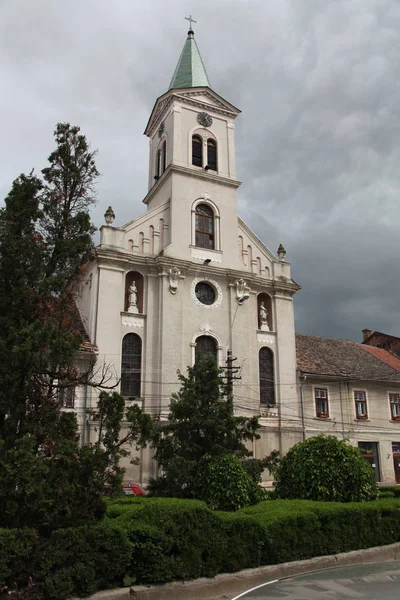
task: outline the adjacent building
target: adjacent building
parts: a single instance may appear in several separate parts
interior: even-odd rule
[[[303,439],[322,433],[348,439],[352,445],[358,446],[373,468],[378,482],[393,483],[400,483],[400,360],[384,349],[372,348],[350,340],[340,340],[301,334],[296,334],[297,365],[299,378],[299,399],[302,418],[302,435]]]

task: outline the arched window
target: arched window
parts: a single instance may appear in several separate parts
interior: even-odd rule
[[[156,171],[155,176],[158,180],[161,175],[161,149],[158,149],[156,155]]]
[[[195,361],[197,362],[209,356],[214,356],[215,360],[217,360],[217,353],[218,353],[216,340],[210,336],[201,336],[196,339],[195,357]]]
[[[166,167],[166,142],[164,139],[161,149],[161,173],[162,175],[165,171]]]
[[[273,352],[267,347],[262,347],[259,352],[259,366],[260,388],[260,404],[264,405],[273,406],[275,405],[275,396],[274,373],[274,359]]]
[[[212,208],[205,204],[200,204],[196,207],[195,218],[195,246],[203,248],[214,249],[214,214]]]
[[[203,165],[202,146],[202,140],[200,136],[196,135],[195,134],[192,138],[192,163],[193,165],[202,167]]]
[[[140,337],[134,333],[129,333],[123,337],[122,346],[121,377],[121,394],[124,396],[140,398],[141,393],[141,368],[142,342]]]
[[[207,141],[207,164],[210,170],[218,171],[217,170],[217,145],[214,139],[209,138]]]
[[[164,172],[166,168],[166,143],[165,139],[162,143],[161,147],[157,150],[156,157],[156,164],[155,175],[156,179],[159,179]]]

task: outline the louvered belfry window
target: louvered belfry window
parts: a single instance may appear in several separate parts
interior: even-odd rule
[[[161,151],[162,159],[162,169],[161,173],[165,173],[164,172],[166,168],[166,144],[165,140],[164,140]]]
[[[207,336],[201,336],[196,339],[195,358],[196,362],[205,358],[209,356],[213,356],[217,361],[217,345],[216,341],[213,337]]]
[[[274,370],[274,358],[273,353],[268,347],[262,347],[259,352],[259,366],[260,388],[260,404],[264,405],[273,406],[275,405],[275,393]]]
[[[129,333],[123,337],[122,346],[121,384],[121,393],[123,396],[134,397],[140,397],[141,389],[141,366],[142,344],[141,338],[137,334]]]
[[[216,142],[212,139],[208,139],[207,144],[207,164],[210,170],[218,171],[217,170],[217,147]]]
[[[203,165],[202,150],[202,140],[200,136],[196,135],[195,134],[192,138],[192,163],[194,166],[198,166],[202,167]]]
[[[214,249],[214,214],[212,209],[205,204],[199,204],[196,209],[195,218],[195,246],[203,248]]]

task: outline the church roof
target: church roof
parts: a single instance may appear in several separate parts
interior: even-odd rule
[[[297,369],[304,373],[361,380],[367,380],[400,382],[400,374],[397,366],[389,364],[382,356],[378,356],[367,350],[367,347],[351,340],[326,338],[302,334],[296,334]]]
[[[205,67],[199,52],[198,47],[194,38],[194,33],[192,29],[189,29],[187,38],[170,84],[169,89],[187,88],[196,87],[211,87]]]

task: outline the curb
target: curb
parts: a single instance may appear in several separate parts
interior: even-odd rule
[[[317,557],[310,559],[249,569],[234,573],[226,573],[218,575],[212,579],[202,578],[184,582],[173,582],[156,586],[136,586],[130,589],[124,588],[102,591],[91,596],[88,600],[189,600],[228,600],[241,593],[270,580],[275,580],[300,574],[305,572],[360,563],[374,563],[400,559],[400,543],[395,543],[387,546],[382,546],[333,555]]]

